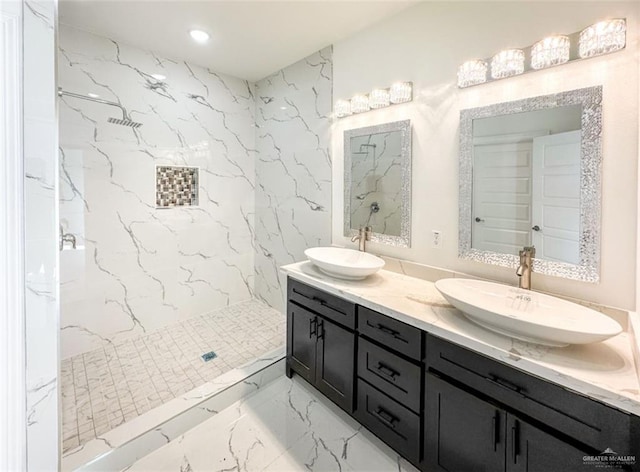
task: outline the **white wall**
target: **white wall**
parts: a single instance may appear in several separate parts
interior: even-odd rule
[[[285,278],[279,271],[279,267],[303,259],[305,248],[331,244],[331,164],[329,131],[332,102],[332,54],[329,46],[259,81],[256,85],[256,146],[258,153],[256,160],[255,277],[255,296],[283,312]]]
[[[513,270],[460,260],[457,256],[458,210],[458,124],[459,110],[590,86],[603,85],[603,170],[601,281],[596,285],[534,274],[534,288],[627,309],[635,308],[638,128],[638,27],[640,4],[636,2],[498,2],[424,2],[334,45],[334,99],[344,98],[401,80],[414,81],[414,99],[412,103],[336,120],[332,126],[333,172],[333,207],[332,234],[334,244],[351,245],[343,235],[343,216],[342,155],[344,130],[410,118],[413,129],[413,175],[412,248],[406,249],[370,244],[372,252],[485,277],[515,283]],[[627,49],[617,53],[462,90],[456,88],[456,68],[467,59],[489,57],[499,50],[510,47],[525,47],[550,34],[576,32],[602,18],[627,17]],[[443,246],[437,250],[430,246],[431,230],[442,230]]]

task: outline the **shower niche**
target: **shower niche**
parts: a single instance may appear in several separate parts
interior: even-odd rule
[[[372,227],[372,241],[402,247],[410,247],[411,187],[411,129],[409,120],[388,123],[344,131],[344,167],[345,181],[344,236],[354,236],[360,227]]]
[[[160,208],[185,207],[198,205],[198,195],[199,169],[196,167],[172,166],[156,166],[156,207]]]

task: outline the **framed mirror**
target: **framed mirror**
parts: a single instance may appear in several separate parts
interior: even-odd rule
[[[462,110],[460,121],[459,203],[459,257],[484,263],[512,267],[518,267],[518,251],[525,246],[535,246],[533,271],[570,279],[592,282],[599,281],[601,195],[601,113],[602,87],[598,86],[477,108]]]
[[[372,226],[371,241],[402,247],[410,247],[411,191],[411,129],[409,119],[385,124],[344,131],[344,193],[344,236],[354,236],[360,227]]]

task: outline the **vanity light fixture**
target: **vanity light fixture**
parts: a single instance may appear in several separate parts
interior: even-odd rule
[[[562,35],[557,35],[548,37],[534,44],[531,48],[531,67],[536,70],[562,64],[568,62],[570,57],[570,40],[568,36]]]
[[[334,115],[338,118],[342,118],[351,115],[365,112],[411,101],[413,99],[412,94],[412,82],[399,82],[388,88],[378,88],[374,89],[368,94],[356,94],[349,100],[340,99],[335,102],[334,107]]]
[[[369,99],[367,95],[359,94],[351,97],[351,109],[352,113],[360,113],[365,112],[370,110]]]
[[[375,89],[370,92],[369,97],[369,104],[372,109],[376,109],[386,107],[390,105],[390,93],[388,89]]]
[[[337,118],[341,118],[352,114],[351,105],[350,101],[341,99],[337,100],[334,106],[334,112]]]
[[[617,51],[624,48],[626,44],[626,23],[625,19],[613,19],[599,22],[586,28],[580,33],[579,40],[579,54],[581,58],[588,58]]]
[[[188,32],[193,40],[199,43],[205,43],[209,40],[210,36],[208,33],[202,30],[197,29],[193,29]]]
[[[399,82],[392,85],[389,92],[390,98],[391,103],[398,104],[408,102],[412,100],[412,82]]]
[[[458,80],[458,87],[462,88],[483,83],[487,81],[488,64],[482,60],[471,60],[464,63],[459,67],[457,76]]]
[[[624,49],[626,45],[626,19],[618,18],[598,22],[578,32],[565,35],[554,35],[543,39],[526,48],[514,49],[507,49],[499,52],[489,59],[468,61],[458,67],[457,82],[459,88],[464,88],[543,69],[550,67],[614,52]],[[391,102],[394,103],[392,92]]]
[[[491,61],[491,76],[495,79],[499,79],[521,74],[524,72],[525,55],[523,50],[519,49],[506,49],[494,55]]]
[[[99,95],[94,93],[87,93],[87,96],[91,98],[99,98]]]

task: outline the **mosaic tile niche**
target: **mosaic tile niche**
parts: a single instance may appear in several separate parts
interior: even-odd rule
[[[166,208],[184,206],[198,206],[198,167],[156,166],[156,207],[161,208]]]

